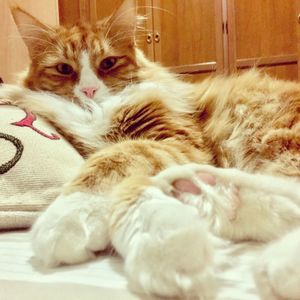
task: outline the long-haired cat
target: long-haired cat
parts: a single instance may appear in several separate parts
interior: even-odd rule
[[[296,83],[276,80],[252,70],[239,76],[209,78],[198,84],[185,83],[162,67],[147,60],[135,45],[136,18],[134,0],[126,0],[113,15],[94,24],[78,24],[72,27],[48,27],[18,7],[12,10],[13,16],[30,53],[31,63],[22,86],[3,85],[0,90],[0,97],[43,116],[59,130],[87,160],[75,179],[66,185],[62,193],[41,216],[33,227],[33,248],[36,256],[46,265],[70,264],[83,262],[94,257],[95,252],[106,248],[110,243],[125,260],[125,269],[132,286],[147,293],[170,297],[208,299],[247,299],[243,296],[222,292],[222,273],[227,264],[233,266],[235,261],[231,241],[238,242],[247,240],[265,242],[284,236],[264,252],[255,270],[258,287],[265,300],[279,297],[300,298],[300,275],[293,261],[299,248],[300,232],[283,235],[300,225],[300,191],[296,180],[300,178],[300,86]],[[282,280],[287,272],[295,272],[293,277]],[[248,250],[256,245],[243,242]],[[285,178],[275,178],[270,175],[278,175]]]

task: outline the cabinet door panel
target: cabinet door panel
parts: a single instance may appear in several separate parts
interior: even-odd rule
[[[236,36],[237,58],[249,58],[275,56],[276,55],[296,53],[296,32],[297,20],[295,17],[295,5],[296,1],[292,0],[250,0],[236,0],[235,3],[236,27]],[[249,47],[249,43],[245,43],[246,40],[251,41],[251,47]]]
[[[162,62],[163,66],[174,67],[176,71],[186,72],[207,71],[216,69],[218,63],[222,64],[222,55],[218,55],[220,49],[222,54],[222,39],[220,32],[222,28],[220,4],[220,1],[206,0],[153,0],[154,32],[160,35],[159,40],[155,45],[155,60]]]
[[[246,0],[227,0],[229,13],[228,19],[229,29],[229,50],[230,54],[229,61],[232,70],[254,66],[267,66],[266,71],[284,78],[291,77],[296,80],[294,69],[291,65],[297,66],[298,57],[297,52],[297,28],[299,25],[297,21],[297,0],[254,0],[250,1]],[[291,70],[291,73],[277,70]],[[278,66],[286,66],[286,68],[281,68]]]

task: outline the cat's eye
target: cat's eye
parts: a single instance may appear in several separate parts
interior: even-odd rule
[[[117,61],[117,57],[109,57],[105,58],[105,59],[101,61],[100,66],[101,70],[107,71],[111,69],[115,65]]]
[[[56,70],[60,73],[64,75],[69,75],[73,73],[74,71],[72,67],[73,66],[68,65],[70,64],[63,63],[61,63],[56,66]]]

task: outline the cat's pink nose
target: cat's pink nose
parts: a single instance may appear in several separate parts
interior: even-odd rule
[[[89,98],[93,98],[95,94],[98,89],[97,87],[84,87],[86,88],[82,88],[81,91],[82,92]]]

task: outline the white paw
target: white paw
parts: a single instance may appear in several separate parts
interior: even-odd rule
[[[197,210],[193,207],[185,205],[179,201],[166,195],[156,188],[150,187],[144,193],[124,218],[121,225],[115,233],[112,239],[113,243],[117,250],[125,258],[125,270],[128,276],[131,288],[142,293],[182,299],[213,299],[216,290],[213,263],[213,252],[210,234],[198,215]]]
[[[145,237],[136,247],[135,252],[126,261],[125,269],[130,276],[131,283],[135,289],[145,292],[161,296],[176,297],[187,299],[191,298],[204,299],[210,299],[214,298],[215,290],[215,282],[213,274],[213,270],[207,258],[209,258],[203,246],[197,241],[201,236],[201,231],[196,228],[190,228],[169,236],[163,241],[153,240],[149,237]]]
[[[153,236],[146,234],[132,246],[132,250],[125,261],[125,269],[129,277],[133,289],[144,292],[161,296],[176,297],[187,299],[191,297],[199,299],[212,299],[215,292],[215,283],[214,274],[212,266],[212,252],[209,243],[201,225],[190,224],[192,226],[170,233],[165,236]]]
[[[275,300],[281,299],[298,300],[300,299],[300,255],[299,257],[300,249],[300,229],[297,229],[285,236],[281,239],[268,247],[257,261],[254,270],[255,280],[262,299]]]
[[[106,217],[108,207],[107,202],[99,196],[78,192],[65,196],[61,196],[56,199],[38,219],[32,229],[32,244],[34,252],[36,258],[46,266],[55,266],[61,264],[74,264],[83,262],[94,258],[94,252],[103,250],[109,245],[109,239],[107,221]]]
[[[205,217],[209,215],[215,215],[216,211],[223,214],[224,218],[232,221],[236,219],[238,209],[240,205],[239,189],[236,185],[232,184],[232,175],[228,174],[228,170],[222,169],[207,165],[193,164],[188,164],[180,166],[175,166],[167,169],[161,172],[157,175],[153,177],[154,183],[166,193],[166,194],[174,196],[183,202],[197,207],[201,216]]]

